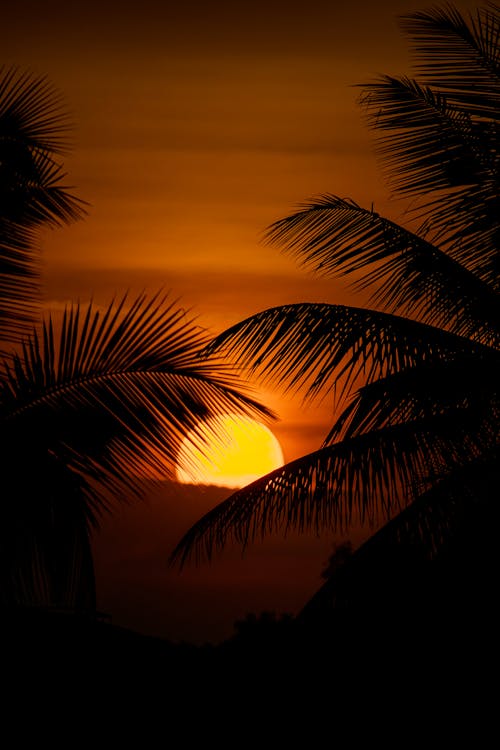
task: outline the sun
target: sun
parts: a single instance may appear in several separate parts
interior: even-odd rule
[[[239,489],[284,464],[284,459],[279,441],[267,427],[259,422],[248,418],[232,416],[227,416],[202,424],[199,429],[199,434],[204,442],[202,448],[193,447],[194,432],[189,435],[183,443],[178,456],[176,474],[179,482],[186,483],[223,486]],[[211,426],[218,430],[218,438],[214,437]]]

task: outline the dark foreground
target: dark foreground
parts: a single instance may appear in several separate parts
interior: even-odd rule
[[[497,679],[497,643],[495,622],[478,620],[476,614],[464,611],[441,612],[438,617],[393,612],[371,618],[350,615],[326,626],[299,625],[293,619],[275,620],[267,618],[245,624],[234,637],[219,645],[196,646],[171,642],[138,634],[89,616],[33,611],[4,613],[2,632],[2,680],[21,702],[51,697],[56,705],[72,696],[83,711],[80,695],[86,694],[85,711],[116,700],[127,706],[161,703],[164,719],[174,723],[188,706],[194,717],[201,711],[213,715],[244,713],[253,727],[265,716],[280,717],[279,704],[287,705],[285,723],[305,718],[306,705],[318,712],[315,722],[344,720],[348,711],[369,709],[400,714],[403,709],[422,722],[436,711],[442,718],[447,706],[455,707],[455,721],[464,718],[463,707],[470,713],[474,705],[481,705],[484,714],[477,729],[484,728],[489,703],[495,694],[492,681]]]

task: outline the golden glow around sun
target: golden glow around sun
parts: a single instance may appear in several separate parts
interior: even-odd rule
[[[281,447],[277,439],[267,427],[253,419],[231,416],[227,416],[217,420],[218,439],[212,436],[209,426],[201,426],[201,437],[206,441],[201,448],[195,448],[189,438],[184,441],[178,457],[177,480],[186,483],[225,486],[233,488],[242,487],[275,469],[283,465],[284,461]]]

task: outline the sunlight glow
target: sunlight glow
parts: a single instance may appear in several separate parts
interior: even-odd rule
[[[216,421],[216,427],[221,435],[216,439],[211,435],[209,427],[201,425],[200,432],[201,439],[207,442],[200,448],[194,447],[192,441],[195,437],[187,438],[184,442],[178,457],[177,480],[184,483],[225,486],[233,488],[240,488],[254,481],[260,477],[283,465],[284,461],[282,450],[278,440],[266,426],[252,419],[232,416],[227,416]]]

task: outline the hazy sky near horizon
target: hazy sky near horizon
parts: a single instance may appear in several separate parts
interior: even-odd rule
[[[398,27],[397,15],[442,4],[423,0],[363,0],[356,2],[319,1],[313,4],[275,0],[173,3],[168,0],[133,2],[25,0],[2,8],[1,63],[44,75],[62,92],[74,122],[73,151],[64,159],[69,183],[90,205],[86,220],[43,236],[45,307],[58,310],[70,300],[106,302],[125,291],[168,289],[199,316],[200,323],[216,332],[256,311],[285,302],[318,301],[361,304],[342,281],[319,279],[297,268],[294,260],[261,243],[263,229],[315,195],[331,192],[402,220],[405,204],[391,203],[375,157],[372,137],[363,121],[357,84],[371,81],[380,73],[401,75],[410,73],[409,42]],[[274,429],[288,460],[318,447],[332,419],[331,403],[306,411],[273,395],[271,403],[282,419]],[[459,10],[475,9],[476,3],[456,2]]]

